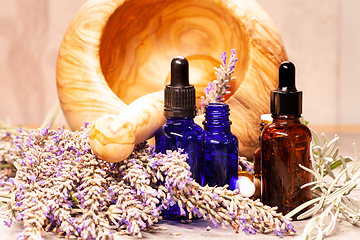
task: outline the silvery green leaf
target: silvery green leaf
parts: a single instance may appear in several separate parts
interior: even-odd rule
[[[319,174],[315,172],[311,169],[307,168],[304,166],[300,164],[299,163],[299,167],[311,173],[312,174],[318,179],[320,178]]]
[[[346,171],[350,168],[351,168],[357,165],[360,165],[360,163],[356,163],[348,167],[339,173],[339,174],[334,180],[330,186],[328,190],[328,194],[330,194],[333,188],[337,183],[342,176],[345,172]],[[356,181],[360,174],[360,172],[358,173],[354,176],[352,177],[354,178],[349,181],[351,182],[353,183],[355,181]]]
[[[324,199],[326,197],[318,197],[320,198],[316,198],[306,202],[297,207],[291,211],[287,214],[284,216],[290,218],[298,213],[307,207],[315,203]],[[321,206],[323,204],[316,204]]]
[[[324,144],[328,143],[329,141],[325,134],[326,133],[321,133],[322,138],[324,142]]]
[[[342,199],[343,203],[345,208],[347,208],[347,210],[352,212],[353,214],[357,214],[355,213],[359,212],[359,204],[356,200],[349,198],[345,196]]]
[[[322,181],[314,181],[309,183],[308,183],[301,186],[301,188],[305,188],[312,185],[317,184],[318,184]],[[317,185],[318,186],[313,186],[315,187],[319,186]]]
[[[318,136],[317,133],[310,128],[310,129],[312,136],[313,140],[314,138],[315,144],[316,146],[320,146],[320,141]]]
[[[326,170],[326,171],[334,180],[336,177],[332,171],[329,165],[327,164],[324,165],[324,166]]]
[[[318,225],[316,228],[318,232],[316,239],[317,240],[322,240],[323,238],[323,233],[321,225]]]
[[[358,148],[357,147],[355,143],[353,143],[354,150],[355,154],[355,162],[359,162],[360,161]]]
[[[343,165],[342,170],[345,169],[346,165],[347,165],[345,160],[343,156],[340,155],[340,160],[342,163],[342,167]],[[346,177],[345,181],[348,181],[350,179],[348,171],[346,169],[345,173]]]
[[[337,208],[335,214],[332,213],[332,211],[329,211],[330,214],[332,219],[331,220],[331,221],[324,231],[325,235],[328,236],[329,236],[331,232],[334,228],[336,223],[337,217],[339,213],[339,208]]]
[[[317,146],[313,146],[312,149],[314,153],[318,155],[317,157],[321,157],[320,156],[322,149],[320,146],[316,145]]]
[[[334,160],[335,160],[339,152],[339,150],[340,149],[336,148],[332,156],[330,157]]]
[[[325,156],[330,156],[332,154],[336,147],[338,139],[339,139],[339,137],[335,135],[335,138],[333,139],[329,142],[325,143],[323,148],[322,151],[322,155]]]
[[[318,204],[317,204],[313,207],[307,211],[301,214],[297,217],[297,220],[300,220],[305,219],[312,216],[318,212],[321,208],[322,204],[320,203]]]
[[[359,152],[355,143],[353,143],[354,150],[355,154],[355,162],[360,162],[359,156]],[[355,173],[360,167],[360,165],[356,167],[352,170],[352,173]]]

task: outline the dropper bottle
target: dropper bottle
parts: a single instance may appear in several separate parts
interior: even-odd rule
[[[196,99],[194,86],[189,84],[189,65],[186,58],[179,56],[171,60],[171,79],[170,84],[166,85],[164,92],[164,115],[167,119],[167,122],[162,129],[158,130],[155,136],[155,151],[157,152],[166,153],[167,150],[174,150],[183,149],[188,155],[187,163],[189,164],[192,174],[192,178],[201,184],[201,176],[202,172],[201,166],[203,142],[203,129],[193,121],[196,114]],[[180,209],[175,205],[168,211],[163,211],[163,218],[173,219],[180,215]]]
[[[277,206],[279,211],[286,214],[298,206],[307,201],[311,200],[311,191],[310,187],[300,188],[305,184],[311,182],[311,174],[300,167],[300,164],[305,167],[311,169],[310,150],[311,133],[308,127],[300,122],[302,110],[302,92],[297,90],[295,86],[295,67],[293,63],[286,61],[281,64],[279,68],[279,84],[278,88],[270,93],[271,111],[273,121],[264,128],[261,135],[261,162],[262,184],[262,202],[267,205],[272,206]]]

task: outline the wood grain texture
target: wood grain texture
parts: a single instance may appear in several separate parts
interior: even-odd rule
[[[163,115],[163,91],[153,93],[144,95],[135,100],[122,110],[122,112],[118,115],[106,115],[99,118],[92,127],[90,133],[90,145],[95,154],[102,159],[111,162],[118,162],[128,157],[133,151],[135,145],[143,142],[153,136],[155,132],[158,128],[166,123],[166,119]]]
[[[95,120],[106,114],[121,114],[125,107],[134,100],[149,93],[162,90],[168,78],[170,61],[173,57],[180,55],[188,57],[190,66],[190,82],[196,86],[197,92],[215,78],[213,67],[217,67],[218,59],[222,52],[235,48],[239,59],[234,75],[238,79],[232,83],[232,92],[227,101],[231,110],[232,131],[239,139],[241,155],[251,157],[258,142],[260,115],[269,112],[269,92],[277,87],[278,67],[287,57],[280,37],[271,20],[255,0],[208,0],[204,1],[182,0],[173,1],[167,0],[129,1],[110,0],[98,1],[90,0],[80,10],[69,27],[60,48],[57,69],[57,83],[59,97],[64,114],[71,128],[75,130],[80,128],[85,121],[95,124]],[[149,118],[163,118],[162,111],[152,111]],[[161,121],[153,123],[149,121],[148,127],[155,128]],[[143,134],[144,139],[152,136],[150,132]],[[202,115],[195,119],[201,125]],[[129,121],[141,122],[137,118]],[[159,103],[163,101],[160,96]]]

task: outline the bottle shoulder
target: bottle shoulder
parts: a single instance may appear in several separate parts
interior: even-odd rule
[[[165,131],[169,130],[178,132],[191,131],[196,131],[202,133],[203,131],[203,130],[200,126],[195,123],[190,123],[192,124],[165,124],[163,128],[164,128],[164,132]]]
[[[238,139],[235,135],[230,132],[221,133],[215,132],[207,132],[205,131],[203,136],[204,140],[204,142],[208,142],[215,141],[224,143],[228,142],[232,142],[236,144],[238,144]]]
[[[277,122],[273,122],[265,126],[261,134],[262,138],[269,135],[274,137],[275,136],[279,136],[284,137],[290,135],[300,136],[304,136],[310,138],[311,138],[311,134],[310,130],[305,124],[297,122],[297,123]]]

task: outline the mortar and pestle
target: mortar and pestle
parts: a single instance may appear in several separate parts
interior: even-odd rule
[[[174,57],[180,55],[188,59],[190,67],[190,82],[196,89],[198,109],[204,88],[208,83],[216,78],[214,68],[220,65],[221,52],[236,49],[238,60],[233,76],[237,78],[232,84],[226,103],[230,106],[230,119],[232,123],[232,131],[239,139],[239,154],[250,158],[258,145],[260,115],[269,112],[269,92],[277,86],[279,64],[287,59],[282,41],[272,21],[260,5],[254,0],[89,0],[78,12],[67,29],[59,50],[56,75],[59,100],[66,120],[72,130],[78,130],[83,126],[85,121],[94,124],[90,133],[90,144],[95,154],[108,162],[118,162],[130,155],[135,145],[152,137],[155,131],[166,122],[163,112],[163,89],[169,80],[170,61]],[[201,125],[203,115],[196,117],[195,121]]]

